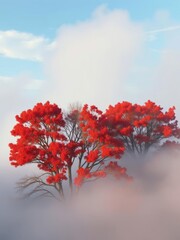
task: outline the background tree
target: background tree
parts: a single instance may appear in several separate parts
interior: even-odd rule
[[[122,144],[120,144],[104,132],[103,125],[98,138],[93,138],[89,134],[89,130],[85,126],[88,116],[91,123],[95,124],[94,129],[103,124],[102,113],[95,107],[91,107],[91,114],[88,113],[88,107],[86,104],[82,111],[79,109],[72,109],[69,114],[63,115],[62,111],[57,105],[46,102],[45,104],[39,103],[32,109],[27,110],[16,116],[17,123],[11,132],[11,134],[17,138],[16,144],[10,143],[10,158],[11,164],[17,167],[31,163],[38,165],[36,166],[43,172],[38,176],[26,177],[19,182],[20,189],[23,190],[30,189],[26,196],[36,195],[34,196],[53,196],[61,199],[65,197],[64,186],[67,181],[69,184],[70,192],[73,193],[73,187],[75,186],[79,187],[86,181],[93,178],[105,177],[109,173],[114,173],[117,178],[128,178],[125,168],[121,168],[118,164],[111,162],[105,165],[105,160],[111,158],[120,159],[124,151]],[[76,172],[78,176],[74,176]]]
[[[137,156],[146,154],[148,151],[153,150],[159,148],[167,142],[169,143],[179,139],[180,135],[180,131],[178,125],[175,115],[175,107],[170,107],[167,112],[163,112],[163,108],[157,105],[153,102],[149,100],[144,105],[134,104],[127,102],[118,103],[114,106],[109,106],[105,113],[106,123],[110,132],[108,134],[112,135],[116,139],[121,140],[124,144],[126,151],[135,157]]]

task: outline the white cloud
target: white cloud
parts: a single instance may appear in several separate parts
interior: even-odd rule
[[[180,25],[175,25],[177,26],[172,26],[161,28],[155,29],[147,32],[147,37],[148,35],[147,39],[150,41],[158,40],[157,39],[157,34],[162,33],[168,33],[168,32],[170,33],[174,31],[180,30]]]
[[[33,94],[34,90],[35,90],[39,89],[39,85],[43,82],[41,81],[36,79],[32,79],[30,76],[21,75],[14,77],[0,76],[0,104],[1,102],[0,109],[0,123],[1,121],[0,128],[1,137],[0,140],[1,152],[1,156],[0,167],[1,169],[8,165],[9,165],[8,158],[9,152],[8,143],[13,140],[12,139],[10,132],[12,129],[15,123],[15,116],[24,110],[33,106],[36,102],[37,101]]]
[[[180,25],[176,26],[171,26],[164,28],[156,29],[146,32],[149,33],[154,33],[167,32],[171,31],[178,30],[180,29]]]
[[[180,71],[179,65],[180,59],[180,47],[179,49],[177,48],[173,49],[169,47],[170,48],[167,47],[166,51],[163,51],[160,56],[160,60],[158,64],[155,69],[154,76],[152,83],[152,84],[154,88],[154,97],[160,102],[164,105],[168,106],[173,105],[175,105],[177,109],[178,119],[180,119],[180,105],[179,101],[180,85],[180,79],[179,81]],[[177,42],[178,44],[178,40],[177,38]]]
[[[0,82],[1,86],[6,85],[6,86],[10,85],[14,85],[13,81],[14,82],[15,82],[16,85],[17,83],[18,82],[22,82],[20,81],[24,82],[23,85],[23,89],[26,90],[39,90],[43,83],[43,80],[37,79],[32,79],[31,76],[23,74],[24,75],[21,75],[17,77],[1,76],[0,77]]]
[[[120,10],[114,10],[110,11],[106,8],[101,6],[92,14],[91,18],[86,21],[77,23],[72,25],[65,25],[60,28],[58,36],[56,40],[56,46],[51,56],[46,61],[45,66],[48,78],[49,79],[45,88],[45,95],[52,100],[66,105],[73,102],[87,102],[90,104],[96,104],[103,107],[110,103],[118,101],[124,94],[123,89],[126,81],[139,51],[142,45],[143,37],[143,32],[140,24],[134,23],[129,17],[128,12]]]
[[[153,36],[155,41],[146,45],[145,55],[143,56],[144,62],[140,68],[145,65],[148,67],[146,72],[143,76],[144,82],[139,89],[137,95],[144,99],[149,98],[153,100],[162,105],[162,107],[166,108],[174,105],[176,108],[177,117],[180,121],[180,107],[179,98],[180,80],[179,82],[180,70],[179,66],[180,58],[180,44],[179,46],[180,38],[180,23],[178,22],[175,23],[172,18],[168,17],[165,22],[166,22],[166,26],[160,27],[159,20],[156,25],[154,21],[151,28],[152,30],[154,27],[154,30],[146,32]]]
[[[6,31],[0,31],[0,54],[6,57],[13,58],[29,60],[36,61],[42,61],[44,54],[53,47],[53,41],[52,43],[47,39],[43,37],[39,36],[36,36],[30,33],[23,32],[19,32],[14,30],[10,30]]]

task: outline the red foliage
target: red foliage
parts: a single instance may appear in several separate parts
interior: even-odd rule
[[[84,140],[91,144],[97,150],[90,151],[87,157],[87,161],[91,161],[89,160],[90,158],[93,162],[94,161],[99,157],[105,158],[106,157],[111,157],[120,158],[124,152],[124,148],[122,140],[116,139],[114,138],[106,125],[107,122],[104,114],[94,106],[89,107],[86,104],[82,110],[80,118],[80,126],[82,130]]]
[[[99,150],[98,149],[90,151],[88,155],[86,157],[86,161],[89,163],[94,162],[98,159],[99,155]]]
[[[125,147],[129,152],[134,153],[142,154],[147,152],[151,147],[161,143],[162,140],[172,138],[180,138],[180,131],[177,124],[175,117],[174,107],[170,108],[167,112],[163,113],[163,108],[157,105],[149,100],[143,105],[134,104],[127,102],[118,103],[114,106],[109,106],[105,113],[106,122],[106,126],[109,126],[111,133],[115,138],[123,141]]]
[[[73,178],[75,186],[80,186],[89,179],[94,179],[104,177],[109,174],[113,174],[118,179],[124,178],[129,179],[125,169],[118,165],[118,162],[125,150],[132,153],[142,154],[147,152],[151,147],[160,145],[167,140],[171,141],[180,137],[180,132],[175,117],[174,106],[164,113],[163,108],[148,100],[144,105],[133,104],[128,102],[117,103],[115,106],[109,106],[104,113],[95,106],[88,106],[87,104],[80,110],[75,109],[65,116],[63,116],[62,110],[55,104],[47,102],[45,104],[39,103],[32,109],[23,112],[18,116],[16,116],[17,123],[10,133],[17,138],[16,144],[10,143],[10,158],[11,164],[17,167],[29,163],[33,163],[37,164],[38,168],[46,172],[48,176],[46,180],[48,184],[60,185],[55,189],[61,189],[62,194],[62,182],[68,179],[72,191]],[[77,177],[73,177],[72,167],[76,167]]]
[[[85,178],[87,179],[91,177],[90,170],[91,169],[86,168],[88,169],[85,169],[81,167],[81,169],[80,167],[77,171],[77,176],[74,180],[75,185],[77,186],[81,186]]]
[[[19,166],[29,163],[33,163],[37,164],[38,168],[48,173],[46,180],[48,184],[61,184],[57,187],[62,189],[62,181],[69,180],[69,184],[72,185],[72,169],[73,165],[77,167],[77,177],[74,178],[74,184],[79,186],[89,178],[95,178],[105,177],[107,173],[104,164],[105,159],[111,158],[120,159],[124,151],[123,143],[110,135],[107,127],[106,127],[103,113],[94,106],[89,107],[85,105],[81,112],[74,110],[64,117],[61,110],[57,105],[46,102],[45,104],[39,103],[32,109],[23,112],[18,116],[16,116],[17,123],[11,132],[11,134],[17,138],[16,144],[10,143],[10,160],[12,165]]]
[[[71,141],[67,141],[67,138],[63,132],[65,125],[61,109],[55,104],[51,104],[47,101],[45,104],[39,103],[31,110],[23,111],[20,116],[16,116],[17,123],[14,128],[11,132],[12,135],[18,137],[16,144],[9,144],[11,150],[10,153],[10,160],[12,165],[18,166],[23,165],[27,163],[37,163],[39,168],[50,173],[50,175],[47,179],[48,183],[58,182],[67,179],[66,174],[66,168],[72,165],[72,159],[81,153],[81,143]]]
[[[118,162],[113,162],[111,161],[105,168],[105,172],[108,174],[112,174],[115,178],[120,179],[122,178],[130,180],[131,179],[127,174],[127,169],[123,167],[121,167],[116,163]]]

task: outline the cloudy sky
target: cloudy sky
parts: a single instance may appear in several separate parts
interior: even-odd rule
[[[162,104],[169,105],[176,104],[178,96],[177,88],[179,71],[178,64],[179,57],[180,19],[179,14],[180,2],[176,0],[172,1],[168,0],[163,1],[159,0],[149,2],[141,0],[106,0],[79,1],[39,0],[23,1],[1,0],[0,19],[0,67],[1,101],[7,102],[8,107],[3,104],[2,109],[6,112],[12,108],[21,110],[39,101],[51,100],[56,102],[60,105],[65,106],[72,102],[93,103],[101,107],[105,107],[109,104],[124,100],[137,102],[149,99],[155,100]],[[166,100],[169,95],[170,99]]]
[[[11,141],[10,131],[15,123],[14,116],[24,110],[32,107],[37,102],[49,100],[56,103],[64,109],[71,103],[76,102],[94,104],[102,108],[123,100],[142,103],[148,99],[155,101],[166,108],[172,105],[177,106],[177,115],[180,116],[179,92],[180,86],[179,80],[180,70],[179,66],[180,58],[180,19],[179,15],[180,1],[160,0],[145,1],[141,0],[93,0],[89,1],[77,0],[69,0],[65,1],[57,0],[33,0],[29,1],[17,0],[0,0],[0,98],[1,104],[0,109],[1,123],[0,128],[1,136],[0,140],[1,150],[1,169],[8,166],[8,142]]]

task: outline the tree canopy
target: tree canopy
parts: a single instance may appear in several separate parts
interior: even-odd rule
[[[91,106],[85,105],[81,108],[73,108],[67,113],[63,113],[62,109],[55,104],[49,102],[36,104],[32,109],[29,109],[16,116],[17,123],[11,132],[13,136],[17,137],[16,143],[10,143],[10,158],[11,164],[17,167],[31,163],[36,164],[42,173],[38,176],[27,178],[20,182],[21,188],[33,187],[28,195],[37,194],[40,196],[54,196],[58,193],[59,197],[64,199],[66,182],[68,182],[70,193],[74,193],[74,188],[78,188],[87,181],[103,178],[110,174],[114,176],[118,179],[131,179],[127,174],[127,169],[119,165],[119,161],[125,152],[136,155],[143,154],[147,152],[153,147],[157,148],[163,145],[166,141],[170,142],[179,138],[180,133],[175,115],[175,108],[173,107],[164,113],[163,108],[148,100],[144,105],[133,104],[128,102],[117,103],[115,106],[110,106],[103,112],[95,106]]]

